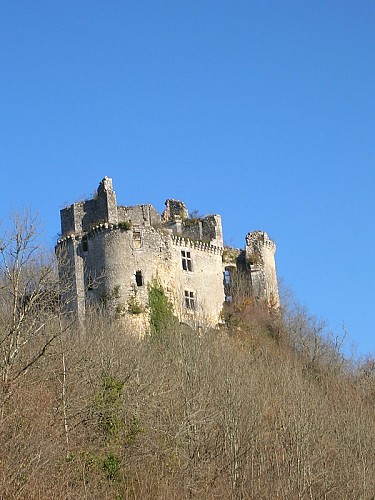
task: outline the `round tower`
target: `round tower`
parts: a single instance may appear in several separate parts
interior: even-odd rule
[[[266,299],[270,307],[277,309],[280,305],[275,261],[276,243],[271,240],[266,232],[258,230],[247,234],[246,239],[246,260],[250,268],[254,295]]]

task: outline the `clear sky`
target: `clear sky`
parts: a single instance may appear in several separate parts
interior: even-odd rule
[[[243,248],[246,232],[262,228],[276,241],[278,273],[309,312],[327,320],[330,328],[340,335],[343,325],[360,353],[375,353],[374,311],[375,289],[374,249],[375,177],[375,4],[374,0],[340,1],[118,0],[2,0],[0,7],[0,157],[1,179],[0,217],[5,218],[10,209],[33,208],[44,223],[46,243],[52,247],[60,230],[59,208],[91,195],[104,175],[112,177],[119,204],[151,203],[161,212],[166,198],[178,198],[201,213],[222,213],[226,243]]]

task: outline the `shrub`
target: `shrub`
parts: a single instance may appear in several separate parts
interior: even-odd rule
[[[173,307],[165,294],[164,290],[160,283],[156,280],[153,280],[148,289],[149,293],[150,321],[150,332],[152,336],[158,336],[167,330],[171,325],[176,324],[177,320],[173,313]]]
[[[113,481],[117,479],[118,479],[119,474],[120,470],[120,461],[119,457],[113,454],[108,454],[108,455],[104,457],[102,464],[102,468],[106,475],[109,480]]]
[[[128,304],[128,312],[131,314],[137,315],[142,313],[145,311],[144,310],[143,306],[133,297],[129,299]]]
[[[96,405],[96,409],[98,413],[98,419],[99,427],[106,439],[111,438],[118,438],[124,427],[124,423],[120,416],[120,410],[124,383],[111,375],[105,371],[102,374],[101,389],[97,397]]]
[[[132,225],[131,221],[122,221],[118,222],[118,228],[122,230],[127,231],[131,229]]]

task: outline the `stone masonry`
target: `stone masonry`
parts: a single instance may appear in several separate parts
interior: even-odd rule
[[[189,217],[188,209],[181,201],[170,199],[166,200],[166,208],[161,216],[151,205],[118,206],[111,178],[105,177],[101,182],[93,199],[77,203],[61,210],[61,236],[55,249],[60,258],[59,271],[62,279],[68,280],[70,293],[65,299],[69,311],[76,314],[82,322],[88,307],[100,305],[114,309],[118,315],[147,315],[148,299],[148,287],[155,279],[161,285],[172,304],[176,315],[181,322],[196,325],[215,325],[219,323],[224,302],[233,300],[232,282],[239,272],[244,273],[250,288],[250,294],[258,299],[267,301],[270,306],[278,308],[279,298],[274,255],[276,250],[275,244],[263,230],[247,233],[245,250],[224,247],[220,214],[203,217]]]

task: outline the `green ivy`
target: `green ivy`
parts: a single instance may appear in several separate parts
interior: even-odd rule
[[[164,333],[170,326],[176,324],[177,320],[173,313],[173,307],[165,294],[164,290],[160,283],[155,278],[149,285],[148,289],[149,295],[150,319],[150,332],[152,337],[158,337]]]

